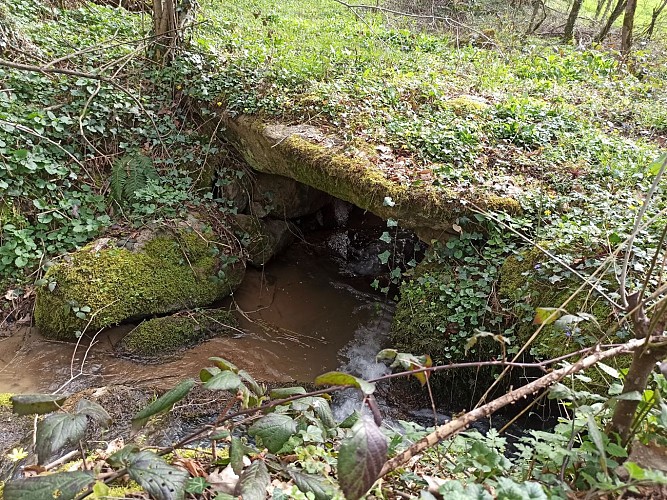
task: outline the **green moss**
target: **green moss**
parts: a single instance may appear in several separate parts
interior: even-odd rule
[[[11,393],[0,393],[0,407],[11,407],[11,401],[10,399],[12,395]]]
[[[472,96],[462,95],[445,101],[444,105],[454,111],[458,115],[479,115],[488,109],[491,106],[480,99],[475,98]]]
[[[213,245],[195,233],[182,230],[173,235],[160,235],[147,242],[142,250],[134,252],[123,248],[108,248],[97,250],[92,244],[73,254],[68,262],[63,262],[50,268],[45,277],[49,283],[56,283],[52,292],[46,286],[38,290],[35,311],[36,324],[45,336],[57,339],[75,339],[75,331],[83,331],[87,324],[89,332],[131,319],[149,315],[164,314],[178,310],[205,306],[229,294],[241,281],[244,269],[240,263],[225,270],[225,280],[212,280],[222,266],[221,259],[215,255]],[[86,306],[91,309],[83,319],[76,316],[77,309]]]
[[[185,347],[194,345],[212,336],[225,331],[237,324],[236,320],[230,312],[218,310],[209,310],[192,313],[187,315],[158,318],[151,319],[143,322],[128,334],[117,347],[118,352],[124,356],[156,359],[162,356],[171,354]]]
[[[561,307],[580,286],[581,282],[577,278],[567,277],[553,284],[539,273],[540,268],[551,259],[535,247],[518,255],[508,257],[501,268],[499,292],[500,300],[506,303],[516,325],[516,345],[523,346],[539,328],[533,322],[536,307]],[[569,314],[585,313],[593,315],[596,321],[582,321],[576,325],[576,330],[565,331],[554,324],[544,326],[538,336],[531,344],[530,353],[539,360],[550,359],[596,344],[600,340],[615,342],[620,340],[616,335],[618,324],[611,305],[597,293],[585,288],[572,299],[565,308]],[[620,357],[610,362],[620,368],[629,366],[629,357]],[[596,383],[601,382],[602,375],[597,375],[595,370],[590,370],[587,374]]]

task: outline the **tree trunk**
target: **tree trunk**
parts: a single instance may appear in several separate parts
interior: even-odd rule
[[[601,30],[598,34],[593,40],[597,42],[601,42],[607,35],[611,29],[614,23],[625,9],[627,2],[626,0],[618,0],[618,1],[615,7],[607,21]]]
[[[573,37],[575,24],[582,6],[583,0],[574,0],[565,27],[564,34],[563,38],[565,42],[572,40]]]
[[[154,57],[157,62],[164,63],[173,54],[173,50],[178,44],[178,36],[176,10],[174,0],[153,0],[153,37]]]
[[[627,55],[631,49],[633,40],[632,39],[634,25],[634,21],[637,4],[637,0],[628,0],[623,21],[621,50],[622,54]]]
[[[646,33],[646,37],[650,39],[652,38],[657,20],[664,9],[667,5],[667,0],[663,0],[662,3],[657,6],[653,9],[652,14],[651,21],[647,29]]]

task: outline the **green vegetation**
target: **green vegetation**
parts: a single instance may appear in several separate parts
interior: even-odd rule
[[[220,358],[134,415],[135,428],[170,410],[197,384],[210,391],[228,391],[226,411],[179,443],[178,447],[203,439],[209,454],[197,464],[176,460],[173,449],[142,448],[136,442],[102,456],[83,437],[111,420],[104,408],[84,398],[69,412],[53,412],[36,419],[36,451],[39,464],[77,447],[95,466],[7,482],[2,493],[9,500],[40,491],[49,497],[108,496],[126,475],[158,499],[239,495],[248,498],[301,498],[393,498],[398,491],[429,498],[425,476],[444,478],[430,489],[446,498],[561,498],[583,494],[646,494],[645,486],[667,484],[667,478],[632,456],[641,443],[666,444],[665,377],[652,371],[665,358],[664,333],[665,157],[660,155],[667,135],[667,57],[661,37],[614,52],[615,34],[599,43],[533,35],[532,13],[507,2],[459,1],[447,21],[389,16],[377,8],[354,10],[333,0],[242,0],[228,4],[203,0],[196,22],[183,28],[181,46],[153,47],[148,16],[90,3],[56,5],[42,0],[20,0],[0,9],[0,265],[3,320],[15,321],[36,290],[35,322],[48,337],[69,340],[119,322],[206,306],[230,292],[242,279],[246,258],[264,264],[267,238],[252,220],[239,231],[247,250],[234,238],[229,215],[244,211],[224,190],[247,174],[227,155],[228,139],[252,167],[295,178],[389,218],[388,227],[413,226],[431,245],[426,260],[405,274],[390,268],[390,282],[402,285],[393,331],[392,367],[430,370],[433,363],[478,362],[472,372],[454,371],[447,380],[461,384],[450,394],[470,396],[473,383],[482,389],[517,383],[502,364],[521,352],[522,367],[577,351],[577,355],[550,365],[532,393],[515,389],[428,435],[428,449],[417,449],[427,431],[405,422],[403,434],[383,426],[374,398],[375,383],[337,372],[320,376],[316,384],[357,389],[375,418],[357,412],[343,422],[335,422],[323,392],[290,387],[269,393],[246,372]],[[563,411],[555,429],[521,435],[512,453],[499,433],[454,435],[474,421],[548,387]],[[124,342],[120,349],[142,357],[172,351],[215,328],[206,315],[146,320]],[[270,142],[266,133],[297,124],[301,133]],[[568,4],[553,1],[550,20],[562,24]],[[231,486],[223,490],[220,470],[230,465]],[[412,374],[431,392],[434,375]],[[415,470],[402,467],[417,452],[424,456]],[[27,458],[18,448],[5,457],[14,463]],[[645,2],[636,20],[645,23],[651,7]],[[582,12],[595,12],[598,3],[586,1]],[[614,360],[632,352],[633,363],[618,362]],[[584,361],[605,375],[593,378]],[[389,265],[389,251],[377,256]],[[207,223],[193,223],[193,212]]]

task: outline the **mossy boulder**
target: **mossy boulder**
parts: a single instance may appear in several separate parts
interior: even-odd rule
[[[253,216],[240,214],[233,217],[233,223],[240,239],[248,253],[248,261],[255,266],[262,266],[292,243],[296,230],[291,223],[283,220],[267,219],[260,219]]]
[[[224,244],[209,230],[191,228],[192,224],[185,224],[174,229],[144,230],[133,241],[126,238],[106,238],[88,245],[50,268],[45,277],[46,284],[37,290],[34,318],[37,326],[46,337],[61,340],[75,340],[78,332],[93,332],[109,326],[150,316],[166,314],[181,310],[206,306],[228,295],[240,284],[245,272],[245,264],[236,256],[238,245]]]
[[[228,311],[218,310],[203,310],[200,311],[146,320],[126,335],[116,347],[118,354],[124,357],[140,359],[144,361],[164,361],[181,349],[195,345],[211,337],[227,331],[237,326],[236,318]]]
[[[614,343],[622,340],[623,330],[611,304],[597,292],[586,286],[563,307],[572,294],[578,290],[582,283],[580,279],[572,275],[569,271],[561,269],[550,258],[537,248],[532,248],[507,258],[501,268],[498,292],[500,299],[513,321],[517,346],[522,346],[538,331],[539,325],[533,324],[537,308],[564,308],[563,314],[577,316],[582,313],[585,318],[589,315],[593,318],[574,323],[559,324],[558,322],[545,325],[532,343],[528,352],[537,360],[551,359],[592,346],[601,341],[605,343]],[[620,368],[629,366],[629,357],[620,357],[608,362]],[[593,383],[602,382],[604,375],[591,368],[586,374],[591,378]],[[563,254],[567,249],[560,249],[549,243],[540,244],[556,254]],[[578,250],[577,254],[585,256],[582,252],[593,252],[589,250]]]

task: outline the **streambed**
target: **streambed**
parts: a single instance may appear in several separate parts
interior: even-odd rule
[[[242,286],[222,306],[238,310],[239,328],[233,335],[217,337],[179,354],[174,360],[158,365],[144,364],[116,357],[112,348],[134,325],[124,325],[101,332],[91,347],[47,340],[34,328],[20,328],[7,337],[0,337],[0,392],[21,393],[62,391],[73,392],[87,387],[118,384],[167,389],[183,378],[195,376],[211,356],[222,356],[248,371],[259,380],[282,383],[311,381],[319,374],[351,362],[344,353],[349,353],[355,367],[372,362],[375,348],[379,347],[388,332],[391,313],[384,304],[384,298],[370,292],[365,279],[359,280],[341,262],[311,243],[299,241],[261,270],[249,268]]]

